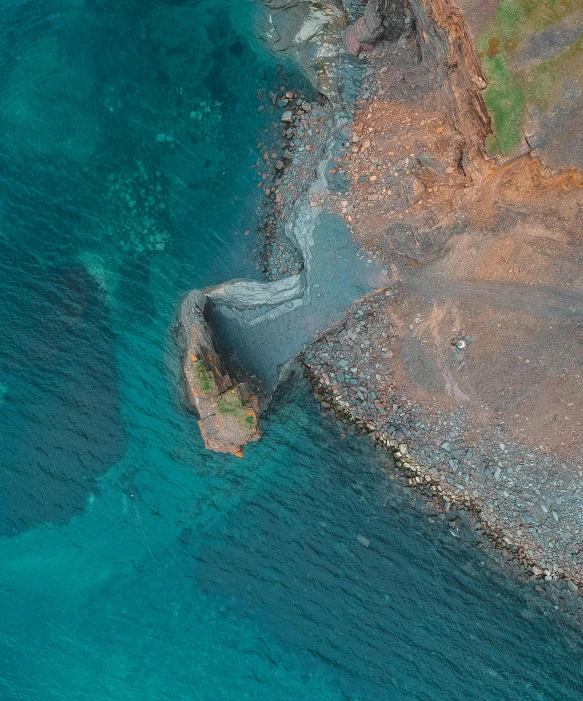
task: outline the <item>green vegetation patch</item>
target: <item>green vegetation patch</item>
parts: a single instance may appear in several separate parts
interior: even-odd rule
[[[238,395],[235,391],[230,391],[220,396],[218,410],[220,414],[232,416],[251,431],[255,425],[255,417],[251,409],[245,403],[241,401]]]
[[[194,370],[196,377],[202,391],[207,393],[215,390],[216,386],[215,380],[202,362],[198,360],[195,364]]]
[[[524,46],[533,34],[555,24],[572,13],[583,11],[583,0],[502,0],[497,10],[493,23],[479,38],[478,47],[487,79],[488,86],[484,93],[484,99],[492,120],[494,134],[488,140],[486,146],[489,154],[510,154],[520,142],[525,112],[530,103],[543,111],[550,109],[562,78],[578,73],[582,69],[580,41],[568,48],[556,58],[542,61],[529,72],[513,69],[513,52]]]
[[[500,55],[487,60],[487,72],[489,76],[488,86],[484,93],[484,98],[493,123],[493,136],[489,137],[485,147],[490,155],[497,153],[510,154],[520,141],[522,124],[524,119],[525,99],[524,91],[519,80],[507,69],[504,57]]]

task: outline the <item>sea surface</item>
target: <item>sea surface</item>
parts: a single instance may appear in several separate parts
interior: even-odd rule
[[[177,304],[187,290],[258,273],[254,259],[258,144],[272,117],[268,108],[258,112],[258,91],[301,85],[303,79],[270,53],[253,31],[263,6],[250,0],[1,0],[0,17],[0,701],[263,700],[576,701],[583,695],[583,650],[581,639],[546,601],[502,575],[466,533],[456,539],[447,524],[424,515],[420,501],[385,477],[386,456],[321,415],[301,377],[289,382],[263,423],[264,439],[247,447],[243,460],[205,452],[195,418],[182,404],[174,329]]]

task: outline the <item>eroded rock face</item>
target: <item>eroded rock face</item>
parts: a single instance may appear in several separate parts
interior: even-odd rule
[[[449,95],[456,110],[456,119],[459,130],[465,139],[464,166],[472,179],[481,180],[481,174],[485,140],[492,133],[491,122],[482,94],[486,84],[485,78],[475,44],[461,10],[449,0],[405,0],[394,1],[382,0],[368,0],[364,13],[345,34],[346,49],[355,56],[371,50],[376,42],[384,39],[397,38],[405,20],[415,28],[422,62]]]
[[[483,177],[484,166],[483,162],[485,141],[492,132],[491,120],[483,96],[483,91],[486,86],[486,80],[473,38],[461,10],[449,0],[408,0],[415,16],[418,40],[424,63],[435,66],[436,77],[443,82],[444,88],[452,100],[452,104],[456,111],[455,118],[457,128],[464,137],[465,145],[463,157],[466,173],[472,180],[479,181]]]
[[[205,318],[205,313],[208,300],[203,292],[193,290],[182,304],[180,313],[183,341],[183,369],[185,380],[187,400],[199,415],[199,425],[206,449],[242,456],[244,444],[260,439],[261,434],[258,426],[259,402],[251,393],[246,383],[236,383],[224,372],[223,364],[215,346],[212,331]]]
[[[357,56],[362,52],[371,51],[375,43],[385,35],[386,28],[383,22],[389,9],[386,0],[369,0],[365,8],[364,14],[353,24],[347,32],[345,38],[346,49],[353,55]],[[401,7],[403,3],[399,3]]]
[[[340,0],[263,0],[269,11],[263,37],[268,40],[273,50],[285,52],[295,61],[317,90],[327,97],[333,103],[338,102],[340,93],[338,70],[338,59],[342,44],[342,33],[347,25],[347,15]]]

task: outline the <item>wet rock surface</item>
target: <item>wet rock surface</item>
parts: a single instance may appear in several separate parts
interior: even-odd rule
[[[269,11],[265,19],[262,35],[274,51],[283,52],[297,63],[315,88],[334,104],[341,104],[341,80],[339,72],[339,58],[342,47],[342,33],[347,24],[347,15],[341,0],[263,0]]]
[[[280,122],[275,122],[264,143],[258,143],[258,148],[263,150],[263,156],[255,165],[260,176],[258,187],[264,192],[266,200],[259,217],[262,223],[259,229],[258,257],[265,280],[272,281],[300,273],[303,269],[304,263],[301,251],[285,230],[285,223],[292,214],[299,197],[305,194],[316,176],[318,164],[325,155],[326,145],[334,128],[334,114],[331,105],[321,96],[310,102],[301,90],[288,89],[282,85],[278,94],[273,92],[268,96],[272,104],[279,108]]]

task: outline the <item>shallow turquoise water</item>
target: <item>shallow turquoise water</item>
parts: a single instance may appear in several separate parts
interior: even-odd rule
[[[0,700],[11,701],[170,699],[311,699],[560,700],[581,699],[582,651],[579,636],[560,624],[544,602],[497,574],[477,550],[419,512],[419,502],[384,480],[382,455],[319,416],[301,379],[291,385],[265,422],[265,437],[240,460],[204,452],[194,417],[184,411],[178,390],[178,361],[172,335],[176,302],[187,289],[255,273],[252,236],[244,237],[258,203],[255,175],[256,146],[270,115],[257,112],[256,92],[295,80],[280,70],[249,32],[258,5],[248,2],[150,2],[62,0],[4,1],[0,15],[0,300],[0,448]]]

